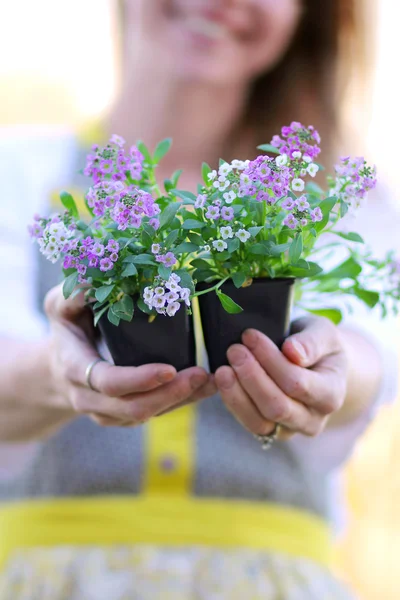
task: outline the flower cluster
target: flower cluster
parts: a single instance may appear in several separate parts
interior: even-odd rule
[[[74,236],[74,231],[75,227],[72,225],[66,226],[57,215],[47,220],[37,216],[33,225],[29,227],[29,232],[32,238],[36,239],[39,245],[41,251],[44,256],[54,264],[58,261],[62,253],[66,251],[70,244],[69,240]]]
[[[293,121],[290,125],[282,127],[281,132],[281,136],[277,135],[273,136],[271,143],[272,146],[276,147],[281,155],[285,154],[291,159],[298,159],[302,157],[307,162],[311,162],[320,154],[321,150],[319,146],[321,139],[318,132],[313,126],[306,127],[299,122]]]
[[[294,122],[260,149],[268,153],[251,160],[221,161],[217,170],[203,163],[203,181],[196,194],[178,189],[179,170],[164,182],[165,191],[159,189],[156,178],[156,166],[171,146],[171,140],[162,140],[152,155],[141,141],[126,152],[124,139],[114,135],[105,147],[95,146],[87,161],[84,173],[94,180],[85,197],[91,220],[81,219],[72,195],[63,192],[60,197],[66,212],[47,218],[35,217],[30,233],[44,255],[54,263],[61,257],[65,276],[64,293],[67,298],[79,283],[87,286],[87,297],[98,301],[93,304],[96,323],[107,310],[110,323],[118,325],[121,319],[132,320],[135,310],[172,316],[184,305],[190,310],[192,297],[207,292],[197,290],[196,285],[206,283],[209,291],[215,290],[225,310],[241,310],[218,289],[231,278],[237,288],[249,284],[255,278],[276,277],[304,279],[315,284],[323,270],[317,261],[323,244],[320,239],[326,231],[340,234],[342,245],[347,244],[353,267],[343,266],[343,278],[354,277],[354,285],[342,290],[372,304],[376,297],[363,287],[363,280],[358,275],[364,259],[353,253],[351,244],[363,242],[358,234],[337,232],[337,225],[348,205],[358,206],[368,191],[376,185],[376,172],[361,158],[343,158],[336,168],[336,178],[328,180],[327,194],[312,181],[321,167],[314,162],[320,151],[320,136],[313,127]],[[386,275],[389,271],[393,280],[399,275],[398,262],[389,268],[386,260]],[[369,266],[381,272],[384,264],[369,262]],[[321,282],[321,293],[328,289],[326,279]]]
[[[113,135],[108,143],[104,148],[97,145],[92,146],[93,154],[88,155],[84,174],[93,179],[95,183],[110,179],[114,181],[126,181],[128,177],[133,180],[140,180],[143,170],[144,156],[136,146],[132,146],[127,154],[124,148],[126,142],[121,136]]]
[[[366,160],[362,157],[351,158],[347,156],[340,159],[340,163],[335,166],[336,177],[331,186],[331,193],[337,195],[340,200],[350,207],[354,208],[358,208],[366,196],[368,192],[375,188],[377,182],[376,173],[376,168],[368,166]]]
[[[190,308],[190,297],[191,293],[190,289],[179,285],[181,278],[173,272],[167,281],[157,278],[152,286],[146,287],[143,292],[143,300],[149,309],[155,309],[157,313],[169,316],[174,316],[179,309],[183,301]]]
[[[130,186],[119,192],[111,212],[111,218],[118,226],[119,230],[123,231],[129,228],[133,228],[137,229],[141,226],[143,217],[149,217],[151,226],[157,230],[159,226],[159,222],[156,216],[160,213],[160,209],[151,194],[141,189],[137,186]]]

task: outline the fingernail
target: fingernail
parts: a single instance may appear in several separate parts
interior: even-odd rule
[[[256,348],[258,341],[258,336],[256,331],[251,329],[249,329],[244,332],[242,336],[243,342],[250,350],[254,350]]]
[[[307,359],[307,355],[303,345],[294,338],[293,337],[290,341],[292,345],[296,352],[302,360],[306,360]]]
[[[234,382],[234,377],[232,371],[228,368],[222,368],[217,371],[216,376],[217,387],[224,390],[229,390],[233,386]]]
[[[243,365],[247,359],[247,355],[246,351],[243,347],[237,346],[232,346],[228,351],[228,359],[231,365],[235,367],[239,367]]]
[[[190,377],[190,383],[193,390],[197,389],[204,385],[206,383],[207,379],[207,378],[206,374],[196,374]]]
[[[161,383],[167,383],[173,380],[176,374],[175,370],[169,369],[164,369],[166,370],[159,371],[157,375],[157,380]]]

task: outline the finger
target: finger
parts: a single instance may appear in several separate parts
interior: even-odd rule
[[[234,370],[238,381],[257,407],[264,418],[271,421],[279,423],[295,431],[301,431],[308,434],[312,433],[316,427],[320,418],[318,414],[308,408],[303,404],[287,396],[277,385],[247,348],[241,345],[232,345],[228,351],[228,359]]]
[[[321,317],[303,318],[293,324],[295,329],[302,329],[302,330],[288,337],[285,341],[282,347],[282,352],[294,363],[304,367],[311,367],[315,365],[325,356],[341,351],[342,347],[340,340],[340,333],[338,329],[329,319]]]
[[[130,402],[128,397],[124,401],[130,408],[131,419],[135,422],[141,422],[146,421],[150,418],[168,410],[169,408],[176,407],[191,398],[193,394],[203,387],[207,383],[208,374],[201,367],[194,367],[180,371],[172,381],[158,389],[138,395],[132,398]]]
[[[242,337],[244,345],[250,349],[255,358],[277,385],[288,397],[303,403],[309,408],[313,409],[324,415],[329,414],[339,409],[344,399],[346,384],[346,368],[344,356],[339,353],[328,356],[311,370],[293,364],[268,337],[255,330],[247,330]]]
[[[214,375],[210,375],[207,383],[194,392],[190,398],[177,405],[162,412],[157,416],[161,416],[170,412],[188,405],[193,404],[202,400],[210,397],[216,394],[218,390],[215,383]]]
[[[121,367],[112,365],[103,360],[93,368],[91,375],[91,383],[93,388],[102,394],[112,397],[118,398],[127,396],[128,400],[130,395],[149,391],[155,389],[172,381],[176,376],[176,370],[173,366],[154,363],[135,367]],[[77,383],[86,385],[86,378],[82,367],[77,370]]]
[[[75,321],[81,314],[87,310],[84,299],[85,289],[82,289],[82,292],[76,295],[73,298],[65,299],[62,290],[62,283],[50,290],[46,296],[44,304],[46,314],[51,319],[64,319],[70,321]]]
[[[243,426],[252,433],[260,435],[269,435],[274,429],[275,425],[274,421],[266,420],[257,407],[252,401],[240,384],[232,367],[223,366],[218,369],[215,374],[216,383],[222,399],[226,407]]]

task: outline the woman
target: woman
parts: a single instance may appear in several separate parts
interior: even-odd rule
[[[3,147],[1,165],[5,168],[13,210],[4,209],[2,250],[8,258],[1,266],[8,293],[1,310],[0,417],[1,453],[7,464],[0,482],[0,558],[3,570],[1,599],[44,599],[203,598],[346,599],[348,592],[329,574],[329,522],[338,502],[331,473],[341,464],[378,403],[393,396],[391,353],[351,322],[338,328],[321,318],[298,318],[281,352],[264,335],[251,330],[227,353],[231,367],[222,367],[212,379],[200,366],[177,373],[167,364],[123,369],[98,360],[90,319],[79,297],[66,303],[59,288],[53,288],[44,302],[51,332],[42,336],[42,321],[34,309],[38,278],[43,279],[21,232],[30,212],[41,209],[50,189],[66,185],[81,166],[88,144],[67,136],[42,140],[13,140]],[[354,7],[350,0],[300,3],[293,0],[128,0],[121,6],[124,44],[122,90],[102,129],[122,135],[130,144],[140,137],[151,147],[166,135],[174,138],[173,150],[158,171],[160,182],[179,166],[184,168],[182,189],[196,189],[201,161],[217,164],[218,158],[248,157],[283,124],[295,118],[315,124],[329,143],[335,128],[337,46],[350,32]],[[283,426],[280,438],[266,455],[251,434],[270,435],[278,422]],[[41,157],[31,178],[28,167],[32,152]],[[43,278],[50,288],[50,275]]]

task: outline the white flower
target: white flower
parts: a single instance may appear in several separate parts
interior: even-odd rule
[[[154,244],[152,244],[151,251],[154,254],[159,254],[161,250],[161,248],[160,244],[156,243]]]
[[[242,184],[246,186],[250,184],[251,182],[249,175],[242,173],[240,176],[240,180]]]
[[[151,302],[154,296],[154,292],[151,287],[146,287],[143,292],[143,299],[146,304],[150,303],[151,305]]]
[[[152,306],[157,309],[163,308],[165,304],[165,297],[163,296],[154,296],[152,300]]]
[[[247,231],[244,229],[239,229],[235,234],[235,235],[238,239],[244,243],[251,237],[251,234]]]
[[[179,295],[174,291],[171,291],[166,294],[165,293],[165,298],[168,304],[174,302],[179,299]]]
[[[171,317],[174,316],[179,309],[180,307],[180,303],[178,302],[174,302],[170,304],[169,304],[166,310],[167,314]]]
[[[220,232],[223,239],[225,240],[233,237],[233,232],[232,227],[228,226],[225,226],[220,228]]]
[[[181,280],[180,275],[179,277],[176,273],[172,273],[170,276],[169,281],[173,281],[177,283],[179,283]]]
[[[181,299],[185,301],[185,303],[189,308],[190,306],[190,293],[191,293],[189,288],[183,288],[180,293],[180,295]]]
[[[207,252],[211,251],[210,250],[210,246],[207,244],[203,246],[203,250]]]
[[[165,283],[166,288],[174,292],[180,292],[181,288],[177,282],[172,280],[171,282],[171,277],[169,281]]]
[[[207,198],[205,195],[201,194],[199,194],[196,199],[194,206],[196,208],[203,208],[207,199]]]
[[[286,154],[282,154],[282,155],[276,157],[275,161],[278,167],[280,167],[286,165],[288,161],[288,158]]]
[[[301,177],[305,177],[307,174],[307,170],[305,169],[301,169],[300,171],[300,175]]]
[[[229,180],[227,180],[223,182],[220,182],[219,189],[220,191],[224,191],[228,188],[230,184]]]
[[[219,252],[220,252],[224,251],[227,247],[227,243],[225,241],[221,240],[216,240],[212,242],[213,247]]]
[[[307,166],[307,171],[311,177],[315,177],[319,169],[318,165],[314,163],[310,163],[308,167]]]
[[[292,153],[292,157],[295,159],[300,159],[302,155],[300,151],[296,151]]]
[[[295,191],[300,191],[300,192],[304,190],[305,184],[303,180],[299,178],[294,178],[292,182],[292,189]]]
[[[154,290],[154,296],[159,297],[165,296],[164,295],[165,291],[163,287],[161,286],[157,286]]]
[[[245,169],[246,165],[245,165],[244,161],[238,160],[239,159],[234,159],[231,164],[233,169],[241,170]]]
[[[217,176],[217,172],[218,171],[214,170],[209,173],[208,173],[207,177],[210,182],[214,180]]]
[[[230,204],[235,200],[236,196],[235,192],[231,191],[227,192],[226,191],[223,195],[224,201],[225,199],[226,204]]]
[[[227,176],[232,170],[232,166],[228,163],[224,162],[219,168],[218,174],[221,176]]]
[[[313,162],[312,161],[312,158],[307,155],[304,155],[303,158],[304,162],[309,163]]]

